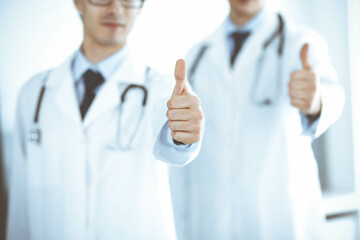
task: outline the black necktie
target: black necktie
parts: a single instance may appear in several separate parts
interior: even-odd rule
[[[234,46],[233,51],[231,55],[231,65],[232,67],[234,63],[236,58],[242,47],[245,41],[250,34],[250,32],[234,32],[231,36],[234,42]]]
[[[80,109],[80,110],[82,118],[83,120],[86,114],[86,113],[95,97],[95,89],[99,86],[104,82],[104,79],[100,73],[95,72],[91,70],[89,70],[84,73],[83,78],[84,83],[85,87],[85,95],[81,104]]]

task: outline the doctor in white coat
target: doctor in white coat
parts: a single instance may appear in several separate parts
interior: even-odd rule
[[[185,165],[195,157],[199,150],[200,131],[202,123],[202,113],[199,99],[190,92],[185,79],[185,65],[183,60],[178,61],[175,70],[176,86],[173,78],[159,74],[142,66],[132,59],[126,39],[143,5],[143,0],[74,0],[75,4],[80,13],[84,26],[84,38],[81,48],[56,68],[50,71],[38,74],[25,84],[19,95],[16,129],[16,156],[13,160],[7,239],[12,240],[30,239],[35,240],[77,240],[94,239],[165,240],[174,238],[168,229],[171,213],[163,208],[169,198],[162,194],[158,181],[155,163],[156,159],[175,165]],[[136,84],[124,96],[125,88]],[[147,93],[147,100],[144,107],[144,98]],[[45,90],[40,94],[43,85]],[[124,102],[120,103],[122,95]]]
[[[294,25],[281,16],[268,10],[263,0],[229,0],[230,14],[215,32],[192,48],[187,55],[189,78],[194,90],[202,100],[202,105],[207,121],[207,130],[204,135],[203,146],[196,161],[181,169],[173,168],[170,174],[178,239],[183,240],[213,240],[239,239],[254,240],[303,240],[322,239],[322,227],[325,220],[321,203],[322,199],[317,166],[310,143],[339,118],[344,104],[344,93],[330,62],[326,43],[318,33],[306,27]]]

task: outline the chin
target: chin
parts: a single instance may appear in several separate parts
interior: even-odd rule
[[[242,8],[237,8],[236,10],[237,14],[244,15],[244,16],[249,15],[254,15],[254,12],[255,14],[258,10],[258,9],[250,7],[244,7]]]
[[[115,47],[119,46],[119,47],[123,45],[124,45],[125,42],[124,41],[116,40],[112,40],[110,41],[106,41],[102,42],[103,47],[104,46]]]
[[[231,1],[232,8],[238,12],[238,13],[247,15],[248,14],[252,14],[257,8],[256,4],[258,4],[253,0],[231,0],[230,3]]]
[[[120,46],[124,44],[126,40],[127,39],[122,36],[106,36],[108,37],[103,37],[100,39],[98,39],[98,42],[102,44],[100,45],[107,46]]]

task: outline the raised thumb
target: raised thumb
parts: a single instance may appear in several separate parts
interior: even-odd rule
[[[181,96],[184,91],[186,87],[186,64],[184,60],[183,59],[179,59],[176,63],[174,74],[175,76],[176,83],[172,96]]]
[[[311,70],[312,68],[309,62],[308,55],[309,48],[309,44],[307,43],[305,44],[304,44],[301,50],[300,55],[301,60],[302,64],[304,70]]]

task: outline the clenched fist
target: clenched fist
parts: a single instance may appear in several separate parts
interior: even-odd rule
[[[176,84],[171,98],[167,104],[168,107],[167,116],[169,120],[168,124],[171,130],[172,138],[176,141],[185,144],[190,144],[198,142],[200,139],[201,121],[203,118],[203,113],[201,109],[200,100],[199,98],[192,94],[190,92],[187,85],[186,76],[186,65],[184,60],[181,59],[177,61],[175,68],[175,76]]]
[[[303,114],[310,116],[316,116],[320,114],[321,110],[321,99],[319,90],[319,86],[317,77],[310,64],[308,60],[308,56],[309,44],[304,44],[301,50],[300,57],[302,62],[303,68],[302,70],[295,71],[291,73],[291,79],[289,83],[289,95],[291,99],[291,105],[298,108]]]

